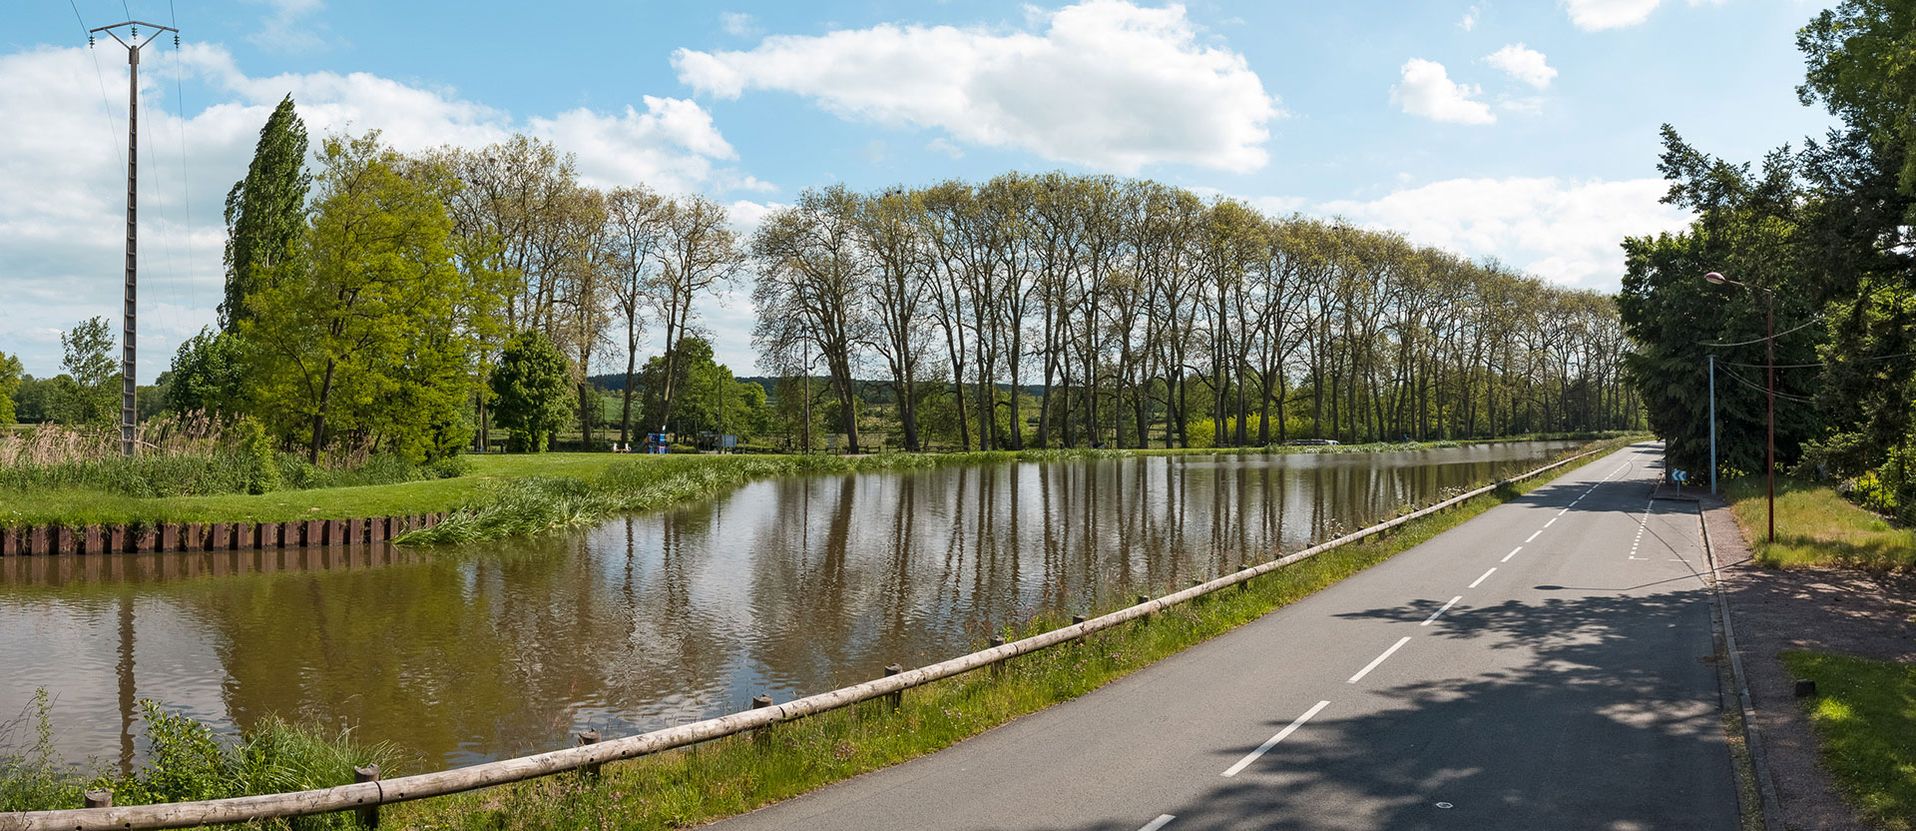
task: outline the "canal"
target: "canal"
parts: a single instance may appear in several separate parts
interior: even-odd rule
[[[38,688],[51,694],[57,748],[70,760],[129,765],[139,752],[137,701],[148,698],[229,731],[271,714],[352,729],[360,740],[393,742],[425,767],[458,765],[563,746],[572,731],[593,727],[610,737],[729,712],[762,692],[781,700],[875,677],[891,662],[914,666],[970,651],[995,632],[1047,611],[1067,614],[1173,588],[1336,535],[1561,456],[1574,442],[1524,442],[1405,452],[1137,457],[1017,463],[759,481],[714,500],[532,540],[427,550],[390,548],[0,559],[0,723],[26,711]],[[0,754],[32,741],[32,725],[16,722],[0,736]]]

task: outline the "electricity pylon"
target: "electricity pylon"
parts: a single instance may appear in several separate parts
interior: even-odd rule
[[[138,68],[141,49],[164,32],[173,32],[176,48],[178,44],[178,29],[139,21],[128,21],[89,30],[89,47],[93,46],[94,35],[104,32],[128,49],[129,87],[125,269],[123,306],[121,448],[123,455],[130,457],[137,452],[136,361],[137,278],[137,135],[138,113]],[[153,33],[141,40],[138,29],[144,25]],[[121,38],[118,30],[127,29],[127,37]]]

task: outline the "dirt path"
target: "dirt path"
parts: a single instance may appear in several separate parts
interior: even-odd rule
[[[1767,758],[1767,765],[1783,807],[1783,827],[1797,831],[1868,831],[1819,764],[1815,737],[1793,690],[1793,680],[1777,656],[1787,650],[1809,650],[1840,653],[1880,660],[1916,662],[1916,579],[1909,576],[1878,576],[1856,571],[1832,569],[1775,570],[1753,566],[1749,549],[1726,506],[1710,506],[1705,514],[1731,606],[1732,619]]]

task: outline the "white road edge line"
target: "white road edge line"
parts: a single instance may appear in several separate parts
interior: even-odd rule
[[[1320,701],[1275,735],[1220,775],[1231,778],[1243,770],[1291,734],[1327,706],[1330,701]],[[1162,815],[1157,822],[1168,821]]]
[[[1541,529],[1538,530],[1531,535],[1525,540],[1525,544],[1532,542],[1535,538],[1541,534]]]
[[[1346,681],[1350,684],[1355,684],[1377,667],[1403,646],[1412,638],[1406,635]]]
[[[1175,818],[1173,815],[1163,814],[1138,830],[1141,831],[1158,831],[1163,828]]]
[[[1467,588],[1472,589],[1476,588],[1485,580],[1494,573],[1497,569],[1496,567],[1492,567],[1470,584]]]
[[[1523,549],[1523,546],[1517,546],[1499,562],[1507,563],[1518,553]]]
[[[1457,602],[1462,599],[1461,595],[1452,598],[1420,624],[1420,626],[1428,626]]]

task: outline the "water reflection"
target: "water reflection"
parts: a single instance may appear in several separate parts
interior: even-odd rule
[[[995,630],[1045,611],[1069,613],[1175,587],[1296,548],[1531,465],[1569,445],[1528,443],[1407,453],[1138,458],[1050,462],[764,481],[710,502],[616,521],[583,533],[428,553],[379,545],[343,550],[0,560],[0,717],[20,711],[40,686],[55,694],[56,737],[69,757],[130,764],[137,750],[134,700],[149,697],[229,729],[274,713],[355,729],[362,739],[395,741],[430,766],[461,764],[559,746],[568,731],[590,727],[616,734],[684,722],[736,708],[761,691],[783,699],[877,676],[887,663],[921,664],[969,650]],[[4,741],[16,747],[31,737],[17,730]]]

